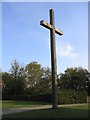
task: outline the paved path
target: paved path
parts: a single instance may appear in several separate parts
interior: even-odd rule
[[[34,110],[43,109],[52,108],[52,105],[44,105],[42,106],[35,106],[31,107],[17,108],[8,108],[10,109],[6,108],[2,109],[2,115],[14,113],[18,112],[22,112],[30,110]],[[62,105],[58,105],[58,107],[65,107],[72,106],[83,105],[87,105],[87,103],[83,104],[72,104]]]

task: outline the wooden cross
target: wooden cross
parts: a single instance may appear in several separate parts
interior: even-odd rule
[[[50,31],[51,45],[51,61],[52,75],[52,107],[53,109],[58,108],[58,87],[57,76],[57,72],[56,57],[56,52],[55,37],[55,33],[60,34],[58,35],[63,35],[62,31],[61,31],[55,27],[54,18],[54,10],[52,9],[50,9],[50,24],[46,22],[43,20],[40,21],[40,25],[44,26],[44,27],[49,29]]]

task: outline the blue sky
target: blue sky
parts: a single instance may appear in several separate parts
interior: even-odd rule
[[[89,63],[90,59],[90,23],[88,22],[88,70],[90,73],[90,61]],[[88,20],[89,22],[90,20],[90,1],[88,4]]]
[[[69,67],[76,67],[81,66],[84,68],[88,68],[88,3],[45,3],[41,2],[43,3],[2,3],[2,71],[7,71],[9,70],[11,66],[11,62],[15,59],[24,66],[30,62],[35,61],[36,61],[42,65],[42,67],[50,67],[51,65],[50,41],[50,34],[49,30],[41,26],[40,25],[40,20],[44,19],[47,23],[48,22],[50,21],[49,16],[49,11],[51,8],[54,9],[55,21],[55,26],[59,29],[63,31],[63,36],[60,36],[56,34],[56,42],[57,62],[57,70],[59,74]]]

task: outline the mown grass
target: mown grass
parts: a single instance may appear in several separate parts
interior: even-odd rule
[[[83,106],[79,105],[81,106],[66,107],[61,107],[57,109],[53,109],[49,108],[50,109],[35,110],[31,110],[23,112],[10,114],[6,115],[3,116],[3,119],[4,120],[4,118],[88,118],[88,105],[81,105]]]
[[[4,108],[13,108],[26,107],[35,106],[46,105],[46,103],[40,102],[26,101],[9,101],[5,100],[7,101],[2,101],[2,104],[0,104],[0,109],[1,107]]]

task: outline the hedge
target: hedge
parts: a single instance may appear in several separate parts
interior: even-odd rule
[[[69,90],[62,89],[58,91],[58,103],[61,104],[66,104],[81,103],[86,103],[87,101],[87,93],[83,91],[79,91]],[[45,102],[52,103],[52,94],[43,94],[39,95],[31,95],[33,96],[27,95],[15,95],[17,96],[11,95],[2,95],[2,99],[5,100],[17,100],[32,101],[36,101]]]
[[[77,91],[73,90],[69,89],[71,90],[65,90],[63,89],[59,91],[58,98],[58,103],[61,104],[67,104],[80,103],[86,103],[87,101],[87,92],[83,91]]]
[[[35,101],[46,102],[51,103],[52,99],[52,95],[50,94],[43,94],[39,95],[31,95],[33,96],[27,95],[2,95],[2,100],[17,100],[30,101]]]

